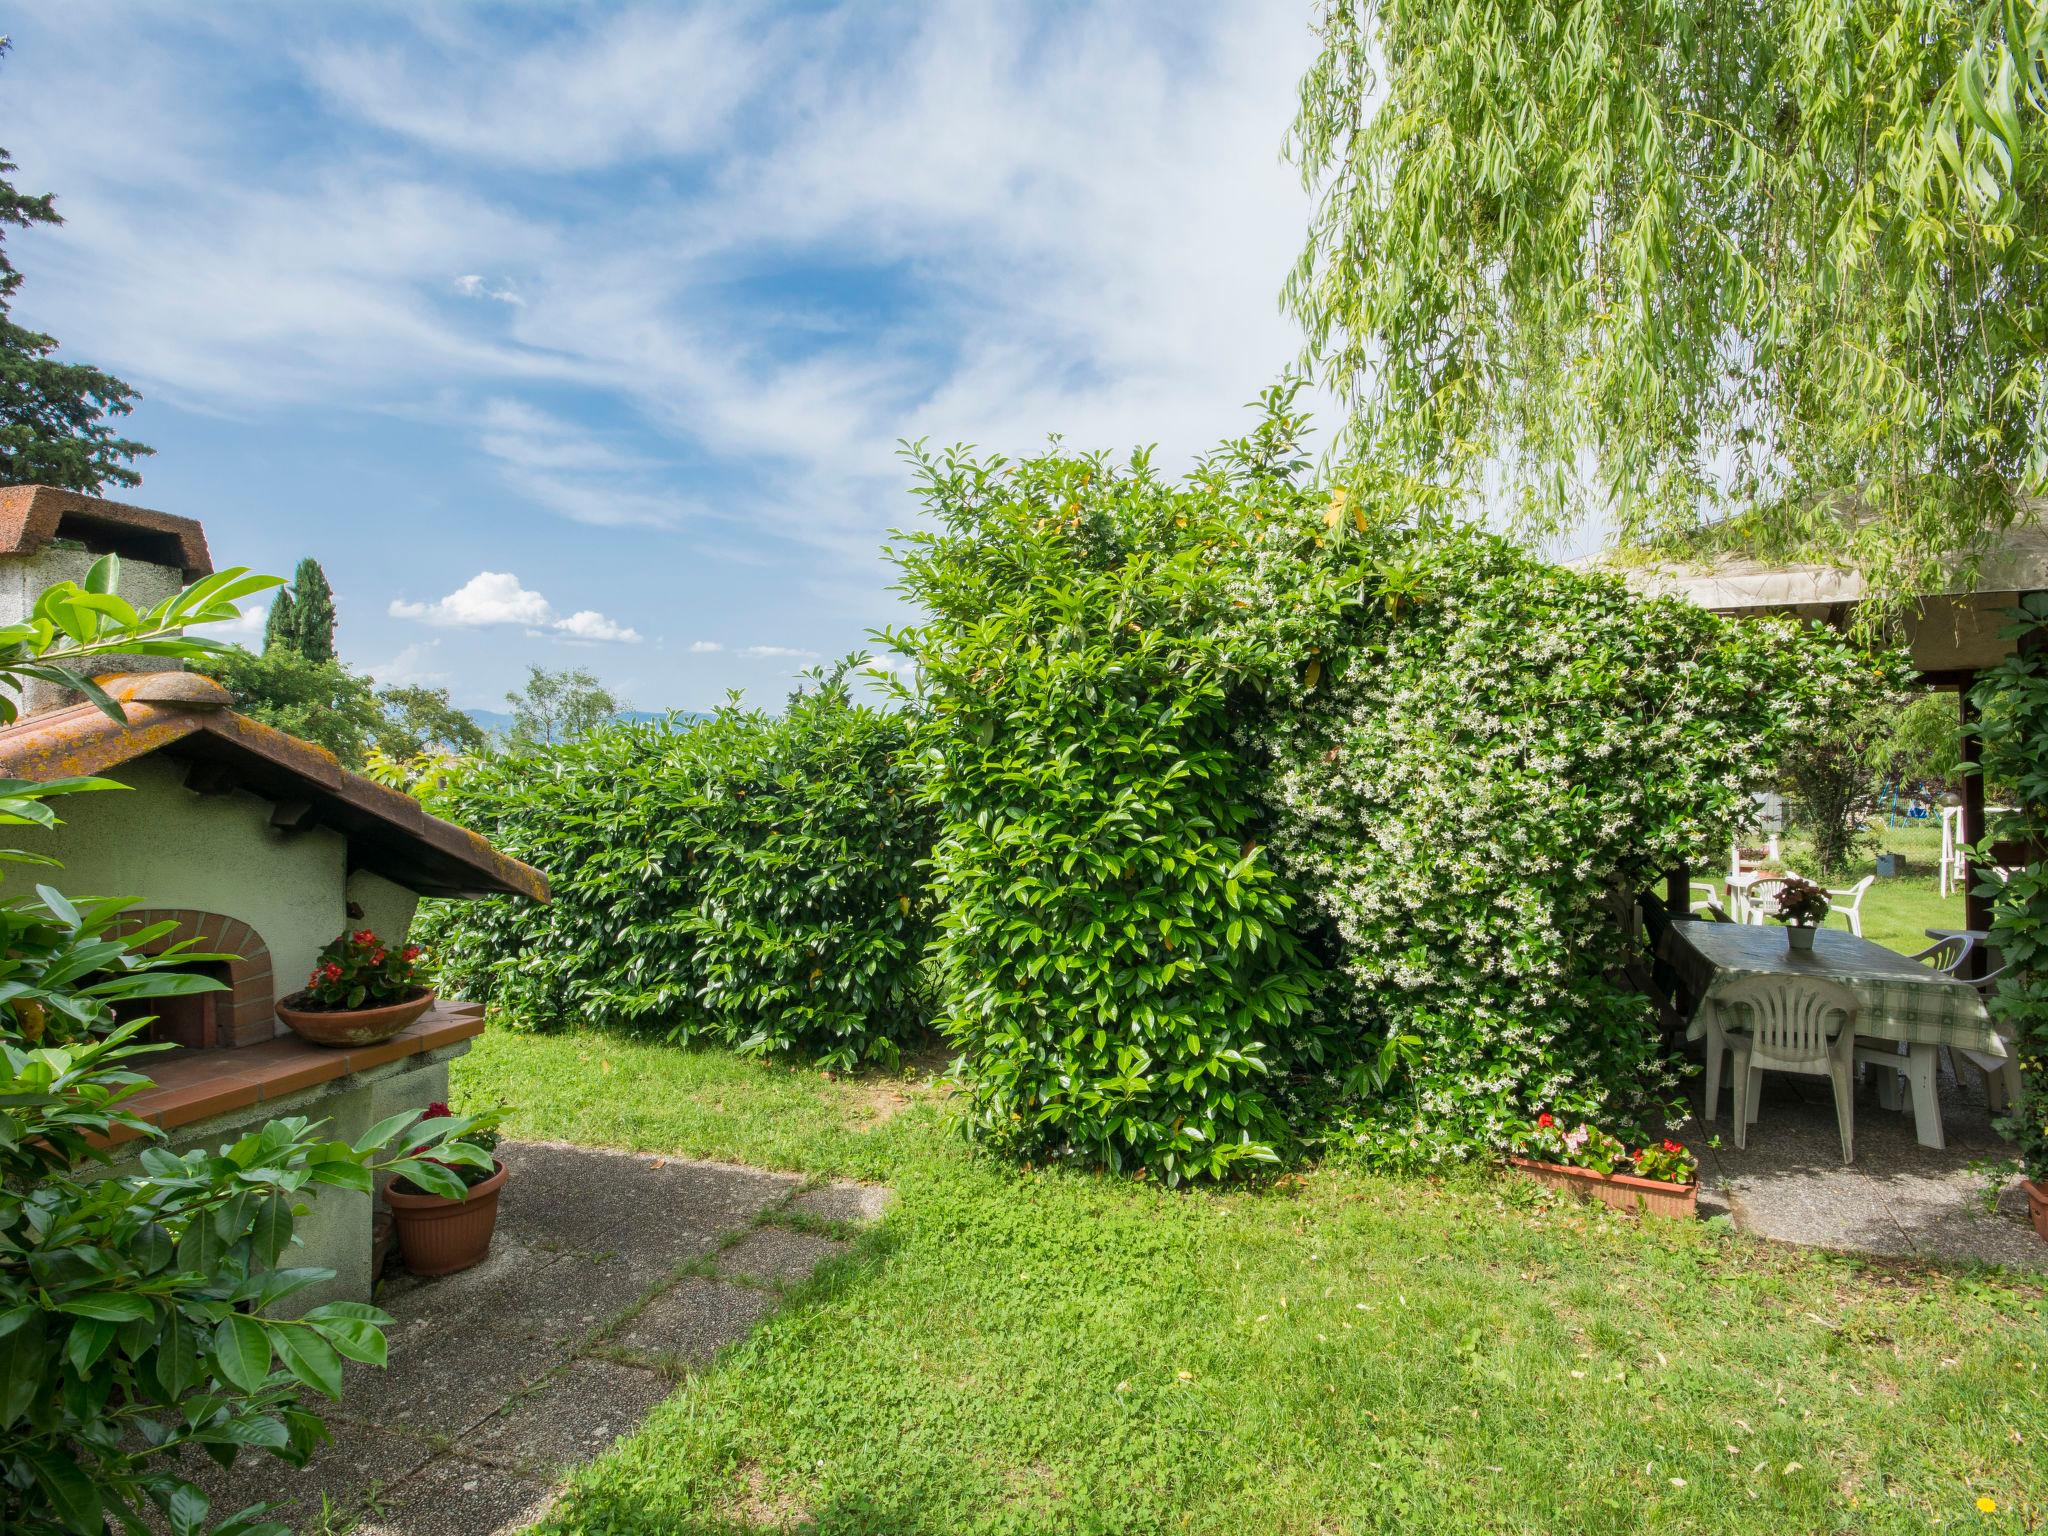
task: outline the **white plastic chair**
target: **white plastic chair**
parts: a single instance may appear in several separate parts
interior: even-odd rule
[[[1962,1067],[1965,1062],[1982,1074],[1988,1110],[2001,1113],[2011,1107],[2021,1089],[2016,1034],[2002,1023],[1994,1022],[1994,1027],[2007,1048],[2007,1055],[2000,1057],[1960,1047],[1950,1046],[1950,1062],[1958,1081],[1962,1082]],[[2010,970],[2009,965],[1971,982],[1988,1004],[1995,992],[1996,983]]]
[[[1716,991],[1713,998],[1721,1033],[1733,1055],[1736,1146],[1746,1149],[1748,1128],[1757,1118],[1764,1071],[1780,1071],[1831,1078],[1844,1162],[1853,1162],[1854,1139],[1853,1118],[1855,995],[1840,984],[1814,976],[1742,976]]]
[[[1971,934],[1955,933],[1945,936],[1927,948],[1908,957],[1913,960],[1926,963],[1933,972],[1942,975],[1954,975],[1976,948],[1976,940]]]
[[[1864,876],[1852,887],[1845,890],[1829,890],[1827,893],[1831,900],[1830,915],[1840,914],[1846,921],[1850,932],[1857,937],[1862,937],[1860,908],[1865,895],[1874,883],[1876,876]]]
[[[1786,871],[1770,878],[1757,880],[1748,887],[1744,901],[1745,919],[1750,925],[1762,926],[1772,919],[1777,894],[1789,880],[1801,878],[1791,871]]]
[[[1711,882],[1691,881],[1690,886],[1692,894],[1689,911],[1694,914],[1723,910],[1721,899],[1716,887]]]

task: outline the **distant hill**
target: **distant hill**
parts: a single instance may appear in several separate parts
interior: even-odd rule
[[[466,709],[465,713],[489,734],[508,734],[515,718],[510,712],[482,709]],[[612,719],[637,723],[663,720],[670,712],[636,710],[619,712]],[[674,711],[675,716],[684,723],[710,718],[705,713],[690,711]]]

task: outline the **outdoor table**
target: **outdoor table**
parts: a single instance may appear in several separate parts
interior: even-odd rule
[[[1978,948],[1989,948],[1991,935],[1989,930],[1972,929],[1940,928],[1929,927],[1923,930],[1926,936],[1937,941],[1951,937],[1967,938],[1973,940]]]
[[[1816,976],[1844,984],[1858,999],[1857,1038],[1905,1045],[1916,1082],[1914,1104],[1917,1140],[1928,1147],[1943,1146],[1938,1103],[1932,1090],[1935,1053],[1945,1045],[2003,1058],[2007,1053],[1976,990],[1968,982],[1938,974],[1891,949],[1843,931],[1819,929],[1812,951],[1791,951],[1783,928],[1682,920],[1671,924],[1660,946],[1660,957],[1672,966],[1686,992],[1699,1000],[1688,1030],[1688,1039],[1699,1040],[1706,1032],[1706,1009],[1716,991],[1737,977],[1749,975]],[[1859,1059],[1882,1062],[1874,1051]]]
[[[1726,879],[1730,914],[1736,923],[1747,923],[1751,922],[1752,906],[1751,892],[1756,884],[1762,881],[1777,881],[1789,878],[1789,872],[1763,869],[1752,869],[1729,875]]]

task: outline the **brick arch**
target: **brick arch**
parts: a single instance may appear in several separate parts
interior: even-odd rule
[[[177,930],[140,947],[143,953],[156,955],[182,939],[195,939],[194,949],[237,956],[218,967],[230,989],[227,994],[199,994],[207,1002],[197,1019],[182,1022],[178,1030],[198,1038],[180,1038],[177,1043],[200,1046],[235,1047],[268,1042],[276,1033],[275,987],[270,950],[258,932],[244,922],[219,914],[192,909],[137,908],[124,913],[114,933],[130,933],[167,920],[178,924]]]

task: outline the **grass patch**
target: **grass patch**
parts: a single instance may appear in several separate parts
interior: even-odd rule
[[[1924,933],[1928,927],[1959,929],[1965,926],[1965,903],[1962,894],[1941,897],[1938,874],[1940,840],[1938,824],[1918,823],[1893,828],[1880,825],[1876,847],[1860,855],[1846,874],[1822,882],[1831,888],[1848,889],[1864,876],[1874,874],[1874,852],[1881,848],[1906,855],[1908,874],[1878,880],[1865,897],[1861,911],[1864,937],[1906,954],[1918,953],[1932,942]],[[1780,866],[1817,878],[1807,839],[1796,833],[1785,840]],[[1699,871],[1695,878],[1710,880],[1726,904],[1725,871]],[[1840,916],[1831,916],[1826,926],[1840,931],[1847,926]]]
[[[1004,1168],[967,1150],[936,1095],[894,1083],[908,1107],[872,1123],[873,1079],[850,1083],[626,1040],[525,1038],[492,1032],[456,1068],[464,1101],[511,1100],[516,1133],[890,1181],[899,1197],[884,1222],[706,1374],[690,1378],[633,1439],[579,1473],[547,1529],[565,1536],[690,1536],[783,1529],[817,1533],[1303,1533],[1450,1531],[1704,1532],[2022,1530],[2048,1521],[2048,1309],[2039,1286],[1997,1274],[1867,1264],[1554,1202],[1508,1180],[1395,1181],[1327,1168],[1260,1189],[1178,1194],[1124,1180]]]

